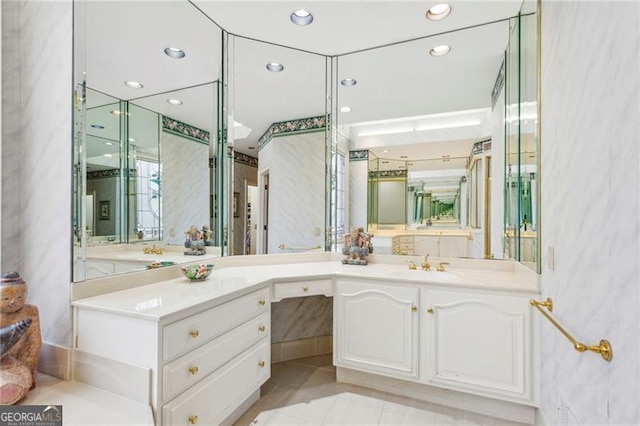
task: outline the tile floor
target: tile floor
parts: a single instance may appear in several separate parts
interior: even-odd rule
[[[271,378],[261,387],[261,397],[233,426],[262,425],[274,426],[279,425],[453,425],[478,426],[525,426],[521,423],[511,422],[391,394],[358,386],[335,382],[335,368],[332,364],[332,356],[329,354],[272,364]]]

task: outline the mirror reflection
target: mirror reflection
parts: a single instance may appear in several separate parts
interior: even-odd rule
[[[79,252],[101,245],[182,247],[188,228],[209,226],[228,254],[287,253],[339,249],[336,243],[350,226],[363,226],[374,235],[375,254],[385,253],[477,257],[514,258],[537,266],[537,171],[535,14],[529,15],[518,32],[518,1],[502,7],[497,18],[449,25],[427,35],[419,34],[392,42],[352,40],[347,45],[333,42],[311,43],[306,36],[278,39],[279,35],[241,22],[241,2],[88,2],[77,6],[77,62],[83,64],[86,110],[81,118],[86,134],[86,156],[86,176],[77,185],[76,229]],[[98,173],[116,169],[110,196],[98,186]],[[187,56],[176,60],[163,52],[168,47],[182,47]],[[452,47],[446,56],[432,56],[428,51],[443,43]],[[99,131],[89,127],[99,112],[109,124]],[[413,238],[413,253],[399,248],[400,240]],[[265,65],[276,62],[284,66],[282,72],[270,72]],[[286,5],[270,4],[264,18]],[[437,234],[436,246],[418,241]],[[138,90],[123,83],[138,80],[144,85]],[[229,164],[222,175],[216,175],[215,165]],[[74,280],[92,278],[78,269]],[[223,152],[216,151],[221,135],[226,144]],[[507,72],[516,86],[503,85]],[[145,22],[145,36],[140,38],[139,23]],[[454,241],[445,251],[444,236]],[[93,143],[104,151],[88,152]],[[114,142],[110,158],[106,142]],[[84,263],[91,256],[76,255]],[[517,64],[519,53],[528,59]],[[117,106],[124,114],[112,115]],[[234,33],[223,37],[223,28]]]

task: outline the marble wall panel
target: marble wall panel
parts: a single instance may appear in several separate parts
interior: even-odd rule
[[[363,226],[366,230],[368,223],[368,217],[367,213],[368,203],[368,198],[367,194],[368,188],[367,184],[368,178],[368,161],[365,160],[349,161],[349,184],[348,188],[349,208],[349,222],[347,230],[354,226]]]
[[[285,299],[271,304],[272,313],[271,320],[271,339],[272,343],[276,343],[320,336],[327,336],[332,335],[333,325],[333,298],[322,296],[310,296],[304,297]]]
[[[210,181],[209,160],[209,149],[207,145],[162,131],[162,207],[163,239],[166,244],[182,245],[185,240],[185,234],[192,224],[201,229],[203,225],[209,226]]]
[[[541,318],[542,365],[541,384],[541,411],[548,424],[562,424],[562,414],[568,411],[573,422],[584,424],[640,424],[639,402],[640,354],[639,278],[640,274],[640,142],[639,138],[640,96],[640,35],[639,29],[640,4],[636,2],[596,2],[542,2],[542,128],[541,143],[542,165],[541,181],[542,211],[542,298],[551,297],[554,301],[554,316],[578,339],[592,345],[605,337],[613,344],[614,356],[612,362],[606,362],[597,354],[576,352],[568,340],[547,321]]]
[[[18,270],[29,285],[28,302],[39,306],[43,340],[54,344],[71,345],[71,311],[69,301],[71,274],[71,162],[72,118],[71,103],[73,91],[72,74],[72,2],[25,2],[9,1],[2,3],[2,63],[3,104],[2,195],[2,271]]]

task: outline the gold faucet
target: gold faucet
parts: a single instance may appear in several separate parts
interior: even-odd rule
[[[414,260],[410,260],[408,261],[409,265],[409,269],[412,270],[416,270],[417,268],[415,263]]]
[[[449,265],[449,262],[440,262],[437,267],[437,271],[442,272],[446,271],[445,270],[445,265]]]
[[[146,254],[163,254],[163,252],[161,248],[156,248],[155,244],[154,243],[153,247],[145,246],[144,250],[142,251]]]
[[[428,261],[428,254],[424,256],[424,260],[422,264],[422,270],[429,271],[431,270],[431,266],[429,262]]]

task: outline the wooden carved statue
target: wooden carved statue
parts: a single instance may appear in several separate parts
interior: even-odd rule
[[[1,275],[0,284],[0,405],[14,404],[24,398],[30,390],[36,387],[36,376],[39,354],[42,343],[41,337],[38,308],[33,305],[26,304],[27,294],[27,287],[25,283],[17,272],[11,272]]]

